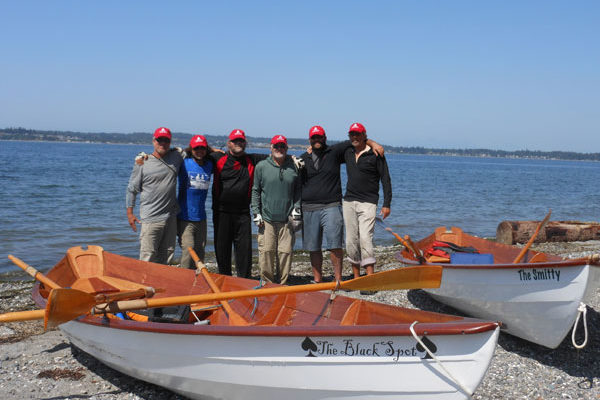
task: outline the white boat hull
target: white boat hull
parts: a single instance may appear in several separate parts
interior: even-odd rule
[[[579,305],[595,295],[597,289],[600,285],[600,268],[592,265],[583,265],[564,267],[554,267],[545,265],[542,269],[530,263],[528,267],[518,268],[478,268],[474,266],[467,268],[444,268],[441,286],[437,289],[424,289],[435,299],[475,317],[503,322],[503,330],[510,334],[550,348],[555,348],[559,346],[573,325],[577,315]]]
[[[451,399],[467,397],[453,380],[447,376],[434,360],[425,358],[426,354],[412,336],[307,337],[303,336],[235,336],[200,334],[176,334],[111,328],[75,321],[63,324],[60,328],[73,344],[111,367],[133,377],[162,386],[193,399],[251,399],[262,400],[274,398],[299,399]],[[436,349],[434,353],[444,366],[471,394],[481,382],[493,355],[499,329],[461,335],[439,335],[427,337]]]

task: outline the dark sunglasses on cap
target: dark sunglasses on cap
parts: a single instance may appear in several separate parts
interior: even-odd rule
[[[279,150],[283,150],[287,149],[287,145],[286,145],[283,143],[278,143],[272,146],[274,147],[274,148]]]
[[[172,141],[168,138],[164,137],[160,137],[155,139],[158,143],[164,144],[169,143]]]
[[[193,147],[192,150],[207,150],[207,147],[203,146],[195,146],[197,147]]]
[[[237,145],[244,144],[247,142],[243,139],[236,139],[232,140],[232,144],[233,143]]]

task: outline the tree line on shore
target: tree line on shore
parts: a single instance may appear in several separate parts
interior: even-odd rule
[[[600,153],[584,153],[561,151],[518,150],[512,151],[485,149],[453,149],[393,146],[383,144],[386,151],[395,154],[433,155],[479,157],[548,159],[582,161],[600,161]],[[103,132],[89,133],[66,131],[52,131],[28,129],[20,127],[14,128],[8,128],[0,129],[0,140],[44,141],[71,142],[106,143],[119,144],[148,144],[149,132],[117,133]],[[227,135],[205,135],[209,143],[216,147],[223,147],[227,140]],[[263,137],[249,137],[252,147],[268,147],[271,138]],[[173,143],[188,143],[193,134],[173,132]],[[288,144],[293,148],[305,148],[307,144],[307,139],[288,138]]]

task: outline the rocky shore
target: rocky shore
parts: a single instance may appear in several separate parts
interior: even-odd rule
[[[58,330],[44,331],[41,323],[34,321],[0,325],[0,399],[182,399],[184,398],[160,387],[131,378],[107,367],[70,344]],[[478,399],[600,399],[600,289],[588,307],[587,318],[589,337],[587,347],[577,351],[571,343],[570,334],[557,349],[551,350],[502,333],[491,365],[482,383],[472,397]],[[30,295],[33,281],[20,272],[0,275],[0,312],[35,309]],[[454,310],[435,301],[420,290],[380,292],[369,297],[356,293],[346,294],[355,297],[363,297],[369,300],[431,311],[460,314]],[[546,252],[574,258],[600,253],[600,241],[537,244],[534,248]],[[311,280],[310,266],[304,253],[298,253],[293,266],[291,284],[307,283]],[[390,269],[396,264],[394,256],[400,246],[378,248],[378,269]],[[331,269],[327,264],[324,269],[326,274],[331,275]],[[577,336],[578,343],[582,341],[582,335]],[[214,270],[214,263],[209,263]]]

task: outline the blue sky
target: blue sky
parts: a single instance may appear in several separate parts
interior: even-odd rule
[[[310,125],[321,124],[330,138],[343,139],[351,122],[363,122],[371,138],[390,145],[431,147],[554,150],[600,152],[600,1],[518,1],[488,2],[472,1],[274,2],[43,1],[0,1],[0,55],[0,127],[19,126],[35,129],[118,132],[149,131],[163,124],[178,132],[223,134],[240,127],[253,136],[269,136],[282,133],[290,137],[306,137]]]

